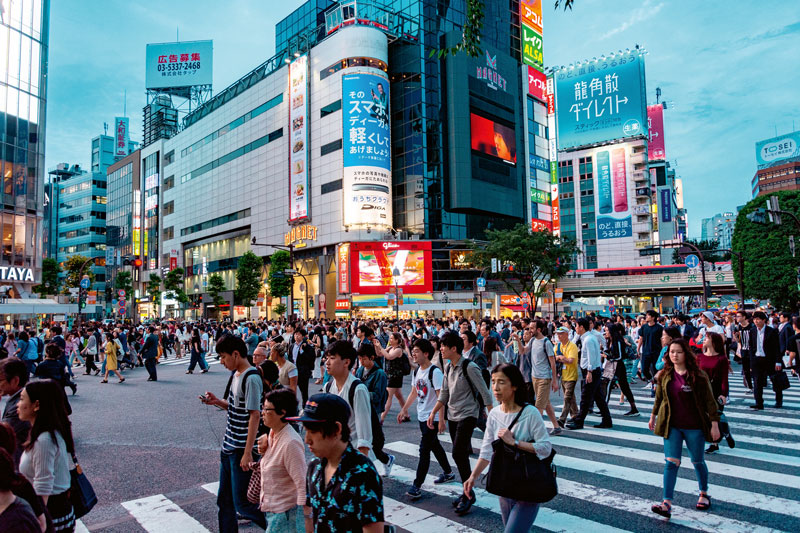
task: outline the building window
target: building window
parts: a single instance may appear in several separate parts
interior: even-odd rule
[[[164,241],[173,239],[174,237],[174,228],[175,227],[171,226],[170,227],[164,228],[163,233],[163,237],[162,237]]]
[[[175,156],[175,152],[176,151],[172,150],[171,151],[165,154],[164,157],[164,166],[168,165],[174,162]]]
[[[170,202],[166,202],[163,206],[163,215],[169,215],[174,213],[174,201],[168,201]]]
[[[320,118],[323,118],[337,111],[341,110],[342,104],[342,100],[340,99],[332,103],[325,106],[320,109]]]
[[[320,81],[339,71],[344,68],[360,66],[367,66],[379,69],[388,72],[388,65],[379,59],[363,57],[350,57],[352,58],[343,59],[326,68],[322,69],[319,73]]]
[[[339,190],[341,190],[343,186],[342,178],[334,181],[322,184],[321,189],[321,194],[325,194]]]
[[[250,208],[236,212],[185,228],[181,229],[181,236],[185,236],[194,233],[215,227],[227,223],[242,219],[250,216]]]
[[[342,139],[340,139],[324,145],[320,148],[320,156],[324,156],[328,154],[342,149]]]
[[[170,176],[164,180],[163,185],[163,191],[167,191],[173,188],[174,187],[175,177],[176,176],[172,175]]]
[[[268,141],[266,142],[271,142],[282,137],[283,135],[283,129],[281,128],[272,132],[268,135]]]

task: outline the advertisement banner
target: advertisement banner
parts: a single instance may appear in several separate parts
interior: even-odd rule
[[[384,73],[364,72],[342,76],[343,156],[343,166],[344,226],[388,227],[392,224],[390,135],[389,114],[389,81]]]
[[[350,243],[343,243],[339,245],[337,263],[338,268],[337,272],[338,286],[338,294],[348,294],[350,291]]]
[[[501,159],[506,162],[512,164],[516,164],[516,137],[514,129],[475,114],[471,112],[470,116],[471,130],[471,149]]]
[[[544,73],[530,66],[522,67],[527,69],[528,81],[528,94],[543,102],[547,102],[547,79]]]
[[[196,41],[150,44],[146,45],[146,60],[145,85],[147,89],[173,88],[212,84],[212,76],[213,40]]]
[[[529,157],[529,163],[530,167],[545,172],[549,172],[549,161],[546,159],[536,155],[530,154]]]
[[[121,158],[128,155],[129,133],[129,118],[125,117],[115,117],[115,141],[114,156],[117,158]]]
[[[560,223],[558,179],[558,153],[556,147],[556,138],[557,134],[555,117],[554,80],[552,76],[547,78],[547,104],[548,112],[547,121],[549,133],[548,148],[550,159],[551,199],[551,205],[552,231],[557,237],[560,233]]]
[[[660,190],[660,204],[661,222],[672,222],[672,203],[671,192],[669,188],[665,188]]]
[[[532,231],[536,232],[543,231],[552,231],[552,222],[547,220],[537,219],[532,219]]]
[[[475,264],[471,260],[471,250],[452,250],[449,252],[450,258],[450,268],[454,270],[471,270],[476,268]]]
[[[789,134],[772,138],[756,143],[756,158],[759,169],[766,168],[775,164],[780,161],[800,157],[800,130]]]
[[[522,58],[524,63],[542,71],[543,69],[543,44],[541,32],[537,32],[533,29],[523,24],[521,25],[522,41]]]
[[[540,190],[535,188],[531,188],[531,198],[534,203],[543,204],[550,204],[550,192]]]
[[[291,63],[289,69],[290,97],[290,117],[291,133],[289,137],[290,146],[289,193],[290,202],[289,217],[290,222],[308,218],[309,214],[308,153],[308,96],[307,92],[308,56],[301,56]]]
[[[644,59],[635,51],[623,55],[556,70],[556,100],[559,149],[569,149],[622,138],[647,136],[644,71]]]
[[[632,186],[627,180],[627,169],[626,146],[623,145],[612,149],[601,149],[595,153],[596,171],[596,184],[597,234],[598,240],[632,237],[632,218],[628,198],[629,190]]]
[[[431,242],[413,241],[399,242],[359,242],[351,243],[352,293],[357,294],[384,294],[388,291],[395,291],[395,285],[407,293],[419,294],[432,292],[432,279]]]
[[[174,270],[178,268],[178,253],[177,249],[171,249],[169,259],[169,269],[170,271]]]
[[[543,33],[542,14],[542,0],[520,0],[520,15],[521,23],[526,25],[536,31],[541,35]]]
[[[665,147],[663,117],[663,106],[659,104],[655,105],[647,106],[648,128],[648,158],[650,161],[665,160]]]

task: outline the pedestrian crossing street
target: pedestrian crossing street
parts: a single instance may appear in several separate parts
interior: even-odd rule
[[[647,531],[665,527],[699,531],[755,533],[800,531],[800,382],[793,377],[792,388],[784,392],[784,409],[771,408],[775,398],[771,390],[764,391],[766,410],[754,412],[747,407],[752,401],[737,374],[731,376],[731,403],[724,409],[737,445],[730,450],[723,440],[718,453],[706,455],[712,509],[704,513],[694,508],[699,490],[691,462],[684,448],[670,524],[650,511],[650,506],[662,499],[663,441],[646,427],[653,400],[637,381],[634,391],[641,416],[633,419],[621,416],[630,406],[619,404],[619,390],[612,391],[610,404],[614,425],[613,429],[596,429],[591,426],[600,421],[599,416],[589,416],[585,429],[551,437],[557,455],[554,462],[558,470],[559,497],[541,507],[533,531],[571,532],[588,530],[593,533]],[[398,426],[387,417],[385,450],[397,457],[390,478],[384,478],[385,519],[400,531],[422,532],[457,531],[502,531],[498,498],[476,486],[477,502],[470,514],[458,518],[449,503],[462,491],[459,482],[435,486],[432,481],[441,471],[434,458],[423,488],[423,498],[413,502],[404,494],[415,476],[419,443],[415,433],[402,440],[392,439]],[[121,503],[126,513],[148,533],[204,532],[216,530],[216,524],[203,524],[166,495],[159,494]],[[217,482],[201,486],[208,494],[208,504],[213,506]],[[447,434],[439,436],[449,456],[451,441]],[[481,433],[476,431],[472,448],[479,449]],[[80,522],[78,532],[95,531],[89,527]],[[558,415],[561,398],[552,397]],[[377,464],[378,471],[383,473],[383,465]]]
[[[182,365],[188,368],[190,361],[189,355],[178,358],[171,356],[166,360],[162,358],[159,362],[159,366],[163,365],[168,366]],[[206,361],[210,366],[215,365],[219,365],[220,361],[216,359],[216,354],[206,354]]]

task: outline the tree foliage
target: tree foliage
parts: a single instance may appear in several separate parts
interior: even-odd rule
[[[161,277],[155,274],[151,274],[146,290],[149,296],[154,307],[154,309],[160,306],[162,290],[161,287],[162,280]]]
[[[212,274],[208,280],[207,290],[212,299],[214,306],[218,309],[225,303],[225,299],[221,295],[222,292],[226,290],[225,282],[221,275],[217,274]]]
[[[270,295],[274,297],[284,297],[290,294],[293,278],[284,274],[284,270],[290,269],[290,255],[287,251],[279,250],[272,254],[270,258],[269,283]]]
[[[42,283],[33,287],[33,291],[37,293],[43,298],[47,295],[53,295],[58,294],[59,288],[59,283],[58,276],[62,270],[56,259],[52,258],[45,258],[42,263]]]
[[[250,307],[252,301],[256,299],[262,287],[261,276],[263,264],[263,260],[252,251],[248,251],[240,257],[237,270],[236,277],[237,284],[235,293],[236,297],[241,304]]]
[[[764,207],[766,199],[762,196],[747,203],[740,211],[737,217],[732,242],[733,251],[742,253],[744,261],[744,280],[745,296],[749,298],[768,299],[778,309],[796,309],[800,295],[798,288],[797,269],[800,264],[800,258],[792,257],[789,246],[789,236],[794,235],[800,249],[800,229],[789,216],[784,215],[780,226],[772,223],[762,224],[751,222],[746,216],[756,209]],[[800,216],[800,191],[779,191],[770,195],[778,197],[781,210],[793,213]],[[738,270],[733,268],[737,286],[741,285]]]
[[[729,261],[731,257],[730,252],[718,252],[719,248],[719,242],[715,239],[707,240],[689,239],[683,242],[686,242],[695,245],[703,252],[704,260],[707,262],[720,262]],[[680,257],[677,248],[674,248],[672,258],[673,264],[683,264],[685,259]]]
[[[277,303],[273,309],[273,312],[280,316],[285,314],[287,310],[287,308],[286,304],[282,303]]]
[[[126,294],[126,298],[130,298],[130,294],[132,293],[133,289],[133,284],[132,280],[131,273],[127,271],[121,271],[117,273],[114,283],[114,288],[124,290]]]
[[[567,273],[572,258],[580,251],[572,239],[558,238],[548,231],[531,232],[526,224],[518,224],[514,228],[505,230],[486,229],[487,243],[473,243],[472,262],[482,268],[490,267],[492,258],[497,258],[501,265],[513,265],[513,272],[501,268],[496,274],[489,273],[486,277],[498,280],[511,291],[518,295],[527,292],[531,295],[530,313],[534,314],[536,310],[536,301],[546,290],[547,285],[551,279],[559,279]]]
[[[94,282],[94,273],[90,270],[91,262],[88,257],[80,255],[73,255],[66,260],[64,264],[64,268],[66,272],[66,276],[64,282],[64,294],[68,294],[68,288],[78,288],[83,275],[88,275],[92,283]]]
[[[183,288],[184,274],[184,268],[177,268],[168,272],[164,279],[164,288],[167,292],[167,297],[175,300],[182,304],[188,303],[189,299]]]

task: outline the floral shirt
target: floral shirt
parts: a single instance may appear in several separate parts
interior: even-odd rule
[[[338,468],[326,486],[324,482],[327,460],[316,458],[309,465],[306,481],[307,501],[312,508],[314,529],[317,533],[360,531],[364,525],[384,521],[382,481],[371,461],[349,444],[341,458]]]

